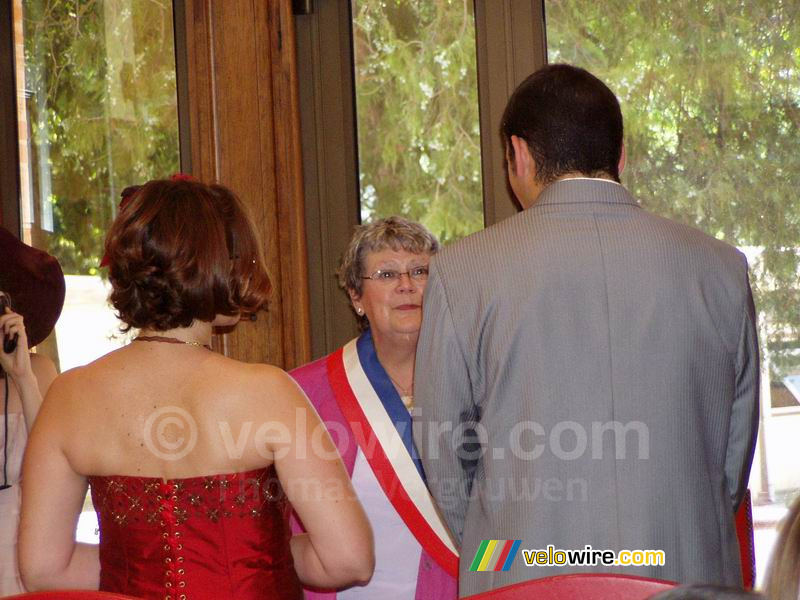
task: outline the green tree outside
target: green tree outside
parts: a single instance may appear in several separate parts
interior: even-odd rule
[[[352,0],[362,220],[399,213],[423,223],[445,243],[483,228],[483,211],[474,14],[472,0]]]
[[[653,0],[594,2],[587,0],[548,0],[546,4],[549,61],[582,65],[601,77],[619,95],[625,116],[628,163],[622,182],[652,211],[698,227],[720,239],[749,250],[757,304],[766,324],[763,344],[777,377],[798,367],[800,208],[800,4],[790,0],[723,0],[715,2]],[[171,1],[167,0],[29,0],[25,2],[25,54],[35,198],[44,195],[53,208],[54,221],[49,250],[59,257],[67,273],[94,273],[102,252],[102,243],[123,187],[179,170],[179,159]],[[473,4],[471,0],[352,0],[362,219],[398,213],[423,222],[446,243],[483,227],[479,124]]]
[[[744,1],[652,0],[597,2],[582,0],[548,0],[546,4],[549,62],[568,62],[588,69],[605,81],[620,98],[626,126],[625,137],[628,163],[621,180],[649,210],[699,228],[716,237],[746,250],[749,257],[756,304],[763,322],[761,344],[775,383],[800,366],[800,176],[800,3],[792,0]]]
[[[103,251],[103,241],[118,204],[123,187],[157,177],[163,177],[179,170],[178,125],[172,11],[171,0],[25,0],[24,7],[24,49],[28,123],[31,142],[31,176],[33,200],[53,209],[52,235],[46,236],[48,251],[58,257],[66,274],[95,274]]]
[[[764,323],[762,344],[777,381],[800,366],[800,255],[800,134],[800,3],[792,0],[610,0],[548,0],[545,5],[549,62],[568,62],[587,68],[608,83],[622,101],[628,162],[621,179],[649,210],[699,228],[716,237],[745,249],[750,258],[755,298]],[[446,243],[483,227],[473,8],[470,0],[353,0],[362,218],[400,213],[424,223]]]

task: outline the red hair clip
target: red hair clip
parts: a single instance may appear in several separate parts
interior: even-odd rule
[[[198,181],[190,175],[182,173],[174,173],[170,178],[171,181]]]

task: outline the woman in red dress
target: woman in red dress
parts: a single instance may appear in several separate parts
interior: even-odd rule
[[[264,306],[270,287],[258,238],[238,199],[228,189],[185,180],[153,181],[140,188],[121,209],[105,242],[112,290],[110,299],[127,329],[139,330],[131,344],[59,377],[51,387],[32,432],[25,460],[20,542],[20,571],[28,589],[93,588],[141,597],[177,600],[282,598],[302,599],[301,585],[335,587],[368,580],[374,563],[371,530],[334,446],[303,393],[281,369],[239,362],[210,351],[212,326],[233,326],[243,313],[253,313]],[[100,523],[100,547],[74,543],[74,532],[88,484]],[[303,520],[308,533],[291,537],[287,519],[291,505]]]

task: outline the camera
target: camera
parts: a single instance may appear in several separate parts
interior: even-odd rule
[[[18,334],[14,334],[13,336],[3,335],[3,353],[10,354],[16,350],[18,338]],[[0,315],[6,314],[6,307],[11,308],[11,304],[8,295],[4,292],[0,292]]]

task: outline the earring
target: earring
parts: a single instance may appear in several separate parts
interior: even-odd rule
[[[363,315],[363,308],[357,306],[356,311],[359,316]]]

